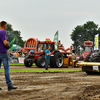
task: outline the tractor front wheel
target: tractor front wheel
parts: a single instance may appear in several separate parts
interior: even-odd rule
[[[27,67],[31,67],[32,65],[32,60],[30,59],[25,58],[24,63],[25,66]]]

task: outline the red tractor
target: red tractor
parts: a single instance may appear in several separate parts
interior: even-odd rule
[[[46,67],[45,66],[45,52],[48,46],[52,47],[51,48],[52,56],[51,54],[50,61],[50,67],[54,68],[54,67],[58,68],[57,67],[59,68],[63,66],[64,58],[62,53],[61,53],[57,50],[55,50],[55,45],[53,44],[56,44],[48,39],[45,40],[47,41],[37,41],[36,39],[32,38],[31,38],[27,40],[24,46],[24,50],[28,52],[29,52],[24,61],[24,65],[27,67],[31,67],[33,63],[35,63],[37,67],[42,68]]]
[[[91,41],[84,41],[84,43],[82,43],[79,41],[84,47],[84,52],[80,58],[80,60],[84,60],[87,54],[91,53],[93,50],[93,42]]]

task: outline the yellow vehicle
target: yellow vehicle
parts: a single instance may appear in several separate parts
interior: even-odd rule
[[[78,63],[78,65],[82,66],[82,71],[86,72],[88,75],[96,73],[100,73],[100,62],[82,62]]]
[[[77,65],[79,57],[73,56],[64,56],[64,62],[63,67],[74,68],[79,66]]]

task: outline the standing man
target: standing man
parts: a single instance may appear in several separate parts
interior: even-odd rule
[[[7,54],[7,49],[11,48],[10,47],[7,41],[6,32],[5,31],[7,23],[5,21],[1,21],[0,24],[0,69],[1,67],[1,63],[3,63],[4,68],[5,72],[5,76],[6,82],[8,86],[8,91],[12,90],[13,89],[17,89],[17,87],[14,87],[11,82],[10,78],[9,67],[9,62]],[[1,90],[3,89],[1,88],[0,88]]]
[[[47,49],[45,52],[45,58],[46,60],[45,65],[45,69],[48,70],[48,66],[50,63],[50,55],[51,55],[50,51],[51,47],[49,45]]]

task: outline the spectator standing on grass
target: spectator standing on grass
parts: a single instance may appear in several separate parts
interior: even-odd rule
[[[24,51],[22,55],[25,57],[27,56],[28,52],[29,51]]]
[[[45,64],[45,69],[48,70],[48,66],[50,63],[50,55],[51,55],[50,51],[51,47],[49,45],[47,49],[45,52],[45,61],[46,59]]]
[[[10,57],[13,56],[13,51],[10,52]]]
[[[5,33],[6,25],[7,23],[5,21],[1,21],[0,24],[0,69],[1,67],[1,63],[3,63],[4,68],[5,72],[5,76],[6,82],[8,86],[8,91],[12,90],[13,89],[17,89],[17,87],[14,87],[11,82],[10,78],[9,67],[9,62],[7,53],[7,49],[11,48],[10,47],[7,41],[6,32]],[[0,88],[1,91],[3,89],[1,88]]]
[[[18,51],[20,58],[22,55],[22,51],[20,50]]]
[[[18,51],[16,51],[17,57],[20,57]]]
[[[16,52],[18,51],[16,51],[12,54],[16,57],[17,57],[17,53]]]

